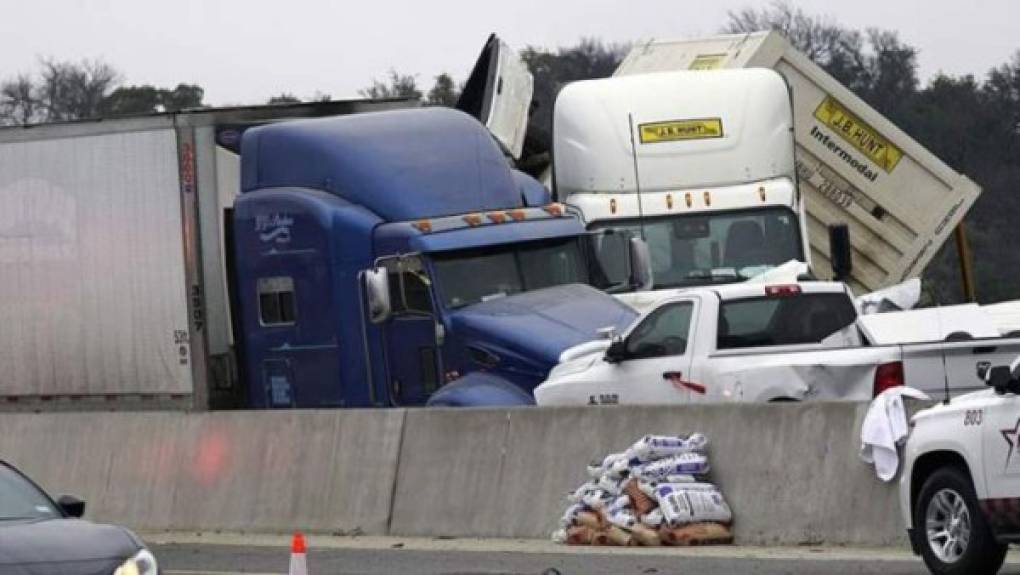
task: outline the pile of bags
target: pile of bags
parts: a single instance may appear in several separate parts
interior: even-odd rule
[[[600,462],[594,462],[588,466],[589,480],[568,495],[569,506],[560,521],[560,526],[553,535],[553,541],[575,545],[699,545],[732,543],[732,512],[718,488],[707,480],[710,469],[707,453],[708,441],[704,435],[697,433],[689,436],[644,436],[624,452],[611,454]]]

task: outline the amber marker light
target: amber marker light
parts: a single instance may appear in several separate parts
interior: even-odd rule
[[[552,203],[541,208],[548,213],[554,216],[559,216],[563,215],[563,209],[561,204],[557,203]]]

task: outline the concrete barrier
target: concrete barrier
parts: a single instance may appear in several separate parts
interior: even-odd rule
[[[715,405],[686,407],[525,409],[498,411],[421,411],[408,413],[390,532],[405,535],[547,537],[565,506],[563,496],[585,480],[584,463],[625,448],[643,434],[704,432],[710,437],[713,474],[734,510],[737,541],[749,544],[901,544],[905,539],[898,515],[895,486],[878,482],[871,468],[858,460],[859,430],[867,405],[809,403],[794,405]]]
[[[0,419],[0,454],[29,473],[53,493],[73,493],[88,500],[88,517],[148,530],[215,530],[285,532],[299,527],[312,532],[444,536],[548,537],[565,505],[564,494],[585,480],[585,463],[624,448],[644,434],[705,432],[710,438],[713,476],[734,509],[737,541],[749,544],[904,544],[894,485],[880,483],[857,456],[859,431],[866,405],[808,403],[804,404],[482,410],[426,410],[225,412],[194,414],[165,412],[6,414]]]
[[[97,413],[5,414],[0,420],[0,453],[53,493],[74,493],[87,501],[88,516],[94,520],[120,523],[141,529],[288,531],[296,526],[314,531],[386,533],[404,415],[403,409],[372,411],[306,411],[188,413]]]

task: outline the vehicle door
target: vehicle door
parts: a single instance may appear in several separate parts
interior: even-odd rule
[[[981,504],[994,528],[1001,533],[1020,534],[1020,397],[1011,393],[997,395],[990,401],[977,408],[968,410],[963,415],[963,426],[981,426],[984,473],[986,485],[985,497],[981,498]],[[976,485],[980,497],[981,487]]]
[[[434,309],[431,283],[418,256],[405,256],[380,262],[388,269],[392,316],[383,326],[385,353],[391,401],[397,405],[422,405],[438,387],[441,370],[441,360],[437,344],[437,324]]]
[[[684,403],[698,400],[705,388],[688,380],[691,368],[693,344],[691,337],[695,332],[699,303],[696,298],[671,301],[662,305],[648,315],[630,331],[623,343],[625,352],[622,360],[609,366],[606,379],[592,387],[589,393],[589,403],[647,403],[651,404]]]

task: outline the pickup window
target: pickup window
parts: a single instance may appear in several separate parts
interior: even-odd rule
[[[852,324],[856,319],[856,311],[847,295],[842,293],[816,293],[787,296],[763,297],[723,301],[721,305],[718,329],[717,349],[731,349],[753,347],[819,343],[834,333]]]
[[[686,352],[693,310],[693,305],[690,301],[664,305],[648,316],[629,336],[626,343],[627,357],[636,359],[680,355]]]

